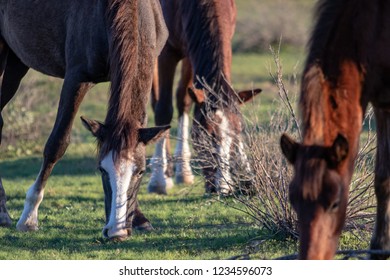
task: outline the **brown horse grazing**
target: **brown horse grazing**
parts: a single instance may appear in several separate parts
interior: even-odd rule
[[[246,91],[236,94],[229,85],[231,80],[231,65],[232,59],[231,40],[234,34],[236,15],[236,8],[234,0],[195,0],[191,1],[171,0],[160,0],[164,16],[169,32],[169,38],[158,60],[159,85],[154,88],[153,95],[158,99],[155,106],[155,121],[157,125],[163,125],[170,124],[173,115],[172,92],[175,70],[178,63],[182,59],[181,77],[176,95],[178,114],[178,139],[174,157],[176,162],[175,175],[176,183],[193,183],[193,177],[190,164],[191,153],[189,142],[189,112],[193,101],[195,101],[198,112],[205,111],[205,103],[220,104],[211,107],[211,111],[207,112],[210,118],[204,118],[204,114],[195,114],[194,127],[197,136],[193,138],[195,150],[199,145],[200,134],[211,134],[220,164],[218,167],[204,167],[203,172],[206,178],[206,191],[212,191],[231,192],[227,183],[230,179],[229,155],[231,149],[230,144],[233,138],[241,144],[240,134],[242,127],[239,111],[231,108],[236,104],[250,99],[261,90]],[[152,161],[152,173],[148,188],[149,192],[164,193],[173,184],[170,171],[167,166],[169,155],[168,139],[161,139],[157,145]],[[215,94],[211,95],[200,80],[211,87]],[[189,87],[193,89],[191,96],[188,91]]]
[[[298,216],[300,232],[300,259],[329,259],[334,256],[345,220],[349,186],[353,172],[364,113],[369,102],[373,105],[377,123],[377,149],[375,175],[375,189],[377,201],[377,212],[375,229],[371,243],[371,249],[390,250],[390,94],[390,56],[388,50],[390,46],[390,1],[376,0],[323,0],[319,2],[317,22],[313,31],[307,60],[301,87],[300,108],[304,133],[301,145],[285,135],[281,137],[281,147],[285,156],[294,166],[295,174],[290,186],[290,200]],[[372,254],[371,258],[385,258],[389,256]]]
[[[2,82],[1,89],[1,110],[14,95],[22,78],[30,68],[52,76],[64,78],[55,125],[45,146],[42,167],[34,183],[28,190],[23,212],[17,224],[17,229],[23,231],[38,230],[38,208],[43,198],[45,185],[56,162],[63,156],[70,140],[70,132],[74,118],[81,102],[87,91],[93,84],[105,81],[111,81],[110,96],[105,124],[82,117],[83,124],[97,137],[99,145],[99,166],[102,176],[105,198],[106,222],[103,231],[104,237],[120,239],[130,236],[132,227],[151,228],[150,224],[139,209],[137,195],[141,178],[145,168],[145,145],[152,140],[158,138],[168,127],[144,128],[146,124],[146,105],[149,97],[152,80],[154,62],[166,41],[168,34],[162,15],[160,3],[156,0],[70,0],[45,0],[23,1],[1,0],[0,5],[0,50]],[[0,188],[0,220],[3,226],[9,226],[11,222],[5,207],[5,192]]]

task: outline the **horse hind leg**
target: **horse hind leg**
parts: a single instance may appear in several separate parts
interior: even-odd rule
[[[175,50],[168,45],[166,45],[163,50],[158,59],[159,89],[158,99],[155,106],[155,124],[160,126],[170,124],[173,116],[172,92],[175,72],[177,64],[180,59]],[[151,175],[147,189],[149,193],[167,194],[167,190],[173,187],[172,172],[169,164],[170,158],[170,153],[169,136],[159,139],[155,146],[155,150],[150,162],[151,168]]]
[[[390,250],[390,164],[389,166],[390,158],[390,113],[376,108],[375,112],[377,124],[377,149],[375,171],[375,191],[377,202],[376,222],[373,236],[371,242],[371,250]],[[371,259],[385,259],[389,257],[389,255],[376,255],[372,254]]]
[[[15,94],[19,86],[20,82],[27,72],[29,68],[23,64],[15,55],[12,51],[10,51],[4,42],[0,40],[0,71],[2,79],[1,83],[0,100],[0,144],[1,144],[3,121],[1,114],[2,110]],[[12,222],[7,210],[6,205],[6,194],[0,178],[0,226],[5,227],[10,227]]]
[[[82,101],[87,91],[91,88],[92,84],[78,82],[80,77],[79,73],[75,73],[74,75],[68,74],[65,78],[61,94],[56,120],[52,131],[45,145],[44,152],[44,159],[39,173],[36,180],[27,192],[22,214],[16,226],[19,231],[33,231],[38,230],[38,208],[43,199],[44,193],[44,188],[49,177],[55,165],[64,154],[70,142],[70,133],[75,116]]]
[[[175,179],[176,183],[193,184],[194,178],[190,164],[191,156],[191,152],[189,142],[190,119],[189,114],[191,107],[192,101],[188,93],[188,87],[193,87],[192,72],[192,67],[188,58],[184,58],[182,62],[181,76],[176,95],[176,99],[178,111],[178,125],[176,149],[174,154],[175,166]]]

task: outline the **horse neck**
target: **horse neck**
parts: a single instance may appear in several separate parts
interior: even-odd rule
[[[323,145],[327,146],[332,144],[338,133],[354,139],[360,131],[361,124],[363,117],[363,111],[361,101],[363,78],[358,65],[351,61],[346,60],[340,65],[339,74],[336,82],[326,79],[320,66],[315,64],[310,66],[305,72],[303,77],[300,101],[300,107],[302,115],[303,135],[303,142],[307,145]]]
[[[106,153],[111,149],[120,149],[120,147],[125,147],[129,148],[136,145],[136,133],[134,131],[145,124],[146,114],[147,93],[151,87],[153,63],[154,61],[153,51],[144,38],[140,34],[140,23],[142,19],[140,15],[140,1],[109,0],[108,10],[106,14],[108,26],[110,78],[111,82],[109,105],[105,123],[110,130],[109,134],[112,139],[106,148]],[[142,28],[148,28],[144,23]]]
[[[383,1],[377,0],[369,1],[321,0],[317,8],[317,17],[309,46],[309,53],[305,71],[302,82],[301,106],[303,111],[304,129],[307,133],[304,140],[308,143],[329,144],[338,132],[343,133],[353,139],[359,133],[352,128],[360,130],[363,112],[365,108],[366,97],[362,97],[362,89],[369,66],[368,62],[373,60],[375,50],[376,38],[379,28],[382,24],[381,19],[385,18],[383,10],[388,10]],[[318,105],[314,104],[316,99]]]
[[[192,1],[189,6],[181,6],[182,11],[183,19],[186,39],[188,47],[188,51],[190,59],[194,67],[195,82],[197,77],[201,79],[210,86],[214,86],[218,87],[222,84],[224,80],[230,83],[231,79],[231,67],[232,59],[231,40],[234,32],[236,12],[234,1],[218,0],[202,0],[198,1]],[[201,24],[191,24],[196,21]]]

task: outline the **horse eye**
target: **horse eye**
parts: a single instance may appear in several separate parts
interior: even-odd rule
[[[106,173],[105,169],[100,166],[97,168],[99,170],[101,174],[105,174]]]
[[[340,203],[338,202],[340,201],[336,201],[330,205],[329,209],[330,211],[334,211],[338,209]]]
[[[145,170],[140,170],[138,174],[140,176],[142,176],[144,174]]]

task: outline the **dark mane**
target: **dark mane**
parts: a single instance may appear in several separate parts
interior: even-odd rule
[[[101,148],[100,152],[100,156],[105,156],[111,149],[116,153],[122,152],[125,153],[130,149],[136,145],[138,136],[136,130],[144,124],[146,115],[145,110],[145,106],[149,84],[142,84],[143,79],[138,78],[147,76],[151,72],[153,59],[148,51],[151,46],[147,46],[144,38],[140,38],[139,31],[140,20],[138,12],[140,3],[139,1],[120,0],[110,0],[106,16],[108,22],[112,23],[110,29],[108,30],[110,59],[109,63],[110,67],[110,78],[111,82],[108,112],[105,120],[105,124],[108,131],[106,133],[110,136]]]
[[[225,28],[225,24],[221,23],[220,21],[223,16],[218,13],[222,12],[218,10],[215,1],[205,0],[200,1],[182,1],[181,7],[183,16],[183,18],[186,18],[184,27],[187,38],[185,38],[188,45],[188,49],[190,60],[196,65],[192,65],[196,71],[195,75],[204,79],[207,84],[216,90],[219,89],[224,81],[224,75],[228,75],[228,73],[224,73],[224,63],[223,50],[224,46],[223,37],[227,34],[221,34],[221,30]],[[199,83],[197,87],[201,87]]]
[[[375,6],[372,2],[383,2],[380,0],[367,1],[363,0],[322,0],[318,2],[316,10],[316,21],[308,47],[309,51],[306,64],[308,66],[317,63],[321,65],[324,71],[325,76],[331,80],[338,76],[340,63],[346,60],[350,60],[362,67],[368,64],[370,53],[370,45],[376,41],[374,39],[380,27],[381,20],[377,16],[379,15],[378,10],[381,4]]]

